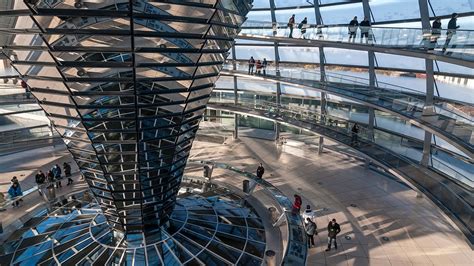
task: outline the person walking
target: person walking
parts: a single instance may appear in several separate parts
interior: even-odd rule
[[[293,38],[292,33],[293,35],[293,30],[295,23],[295,14],[293,14],[290,18],[287,25],[289,28],[290,32],[288,37],[291,38]]]
[[[299,214],[300,212],[301,207],[302,203],[302,200],[300,196],[296,194],[294,194],[294,201],[292,207],[292,214]]]
[[[351,131],[351,146],[357,145],[358,143],[358,139],[359,127],[357,123],[355,123],[352,128]]]
[[[262,66],[262,62],[259,60],[257,60],[256,65],[256,75],[261,75]]]
[[[301,34],[301,36],[304,40],[305,39],[305,35],[307,27],[307,17],[305,17],[300,23],[298,26],[299,30],[300,28]]]
[[[438,17],[436,17],[432,24],[432,26],[430,46],[429,50],[434,50],[436,46],[438,38],[440,37],[441,33],[442,24],[440,18]]]
[[[357,18],[357,16],[355,16],[350,22],[348,28],[349,36],[349,40],[348,40],[350,43],[352,39],[352,42],[355,42],[357,30],[359,25]]]
[[[305,222],[305,230],[307,235],[308,243],[308,248],[311,248],[311,246],[315,246],[314,239],[314,235],[316,232],[316,224],[309,218],[307,218]]]
[[[337,251],[337,241],[336,239],[337,233],[338,235],[341,230],[339,225],[336,221],[336,219],[332,219],[331,223],[330,221],[327,227],[328,233],[328,246],[326,250],[324,251],[330,251],[331,249],[331,242],[334,241],[334,246]]]
[[[262,163],[261,162],[257,169],[256,173],[257,177],[262,178],[265,171],[265,170]]]
[[[55,164],[51,170],[54,176],[54,178],[56,181],[56,186],[57,188],[62,187],[61,178],[61,169],[58,164]]]
[[[46,177],[44,173],[40,170],[39,171],[35,176],[35,182],[37,183],[38,189],[39,194],[42,195],[42,187],[45,181],[46,181]]]
[[[249,70],[248,68],[248,73],[249,75],[253,75],[255,63],[255,58],[254,60],[253,56],[251,56],[248,62]]]
[[[442,51],[444,52],[442,53],[446,52],[446,50],[449,44],[456,33],[456,30],[460,27],[457,23],[458,14],[457,13],[453,13],[448,23],[447,35],[445,43]]]
[[[12,206],[15,207],[19,206],[19,204],[21,199],[16,200],[16,198],[21,197],[23,194],[19,185],[19,183],[13,183],[8,191],[8,193],[13,202]]]
[[[361,36],[360,43],[362,43],[365,36],[366,39],[365,43],[368,43],[370,31],[371,29],[371,24],[368,18],[369,17],[364,17],[364,20],[359,24],[361,33]]]
[[[266,70],[268,63],[265,57],[262,62],[263,77],[264,76],[266,76]]]
[[[71,167],[69,163],[65,162],[63,164],[63,167],[65,175],[67,178],[68,179],[67,186],[73,183],[73,179],[71,177]]]

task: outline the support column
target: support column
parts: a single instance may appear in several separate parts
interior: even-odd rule
[[[374,134],[375,116],[375,112],[373,108],[371,107],[370,106],[368,111],[369,115],[368,127],[369,133],[369,139],[374,140]]]
[[[234,113],[234,124],[233,139],[236,140],[238,139],[238,133],[239,115],[236,113]],[[237,105],[238,103],[238,94],[237,77],[235,76],[233,77],[234,95],[234,104]],[[237,71],[236,60],[236,56],[235,51],[236,53],[235,46],[235,41],[234,44],[232,47],[232,64],[234,72],[236,69]]]
[[[324,138],[323,136],[319,136],[318,154],[321,155],[323,153],[324,145]]]
[[[375,52],[373,51],[368,51],[368,56],[369,76],[369,85],[371,89],[374,89],[375,87],[376,76],[375,71]],[[370,9],[369,0],[362,0],[363,9],[364,13],[364,17],[368,17],[370,22],[373,23],[371,14]]]
[[[423,145],[423,153],[422,158],[420,164],[423,166],[427,167],[429,164],[430,157],[431,153],[431,145],[432,135],[430,132],[426,131],[425,132],[425,133]]]

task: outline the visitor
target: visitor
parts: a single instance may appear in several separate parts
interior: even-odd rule
[[[47,174],[48,188],[51,188],[49,187],[54,186],[54,182],[55,180],[54,175],[52,171],[53,170],[49,170]]]
[[[331,249],[331,242],[334,241],[334,246],[337,251],[337,242],[336,238],[337,234],[341,231],[339,224],[336,221],[336,219],[332,219],[331,223],[330,221],[327,227],[328,233],[328,246],[326,250],[326,251],[330,251]]]
[[[348,27],[349,37],[349,42],[355,42],[357,31],[359,24],[357,18],[357,16],[355,16],[350,22]]]
[[[301,215],[304,222],[306,223],[306,222],[308,218],[312,221],[314,222],[316,215],[314,211],[312,210],[310,205],[306,205],[306,207],[305,211]]]
[[[305,39],[305,35],[307,27],[307,17],[305,17],[300,23],[298,26],[299,30],[300,28],[301,34],[301,36],[304,40]]]
[[[249,75],[253,75],[255,63],[255,61],[253,57],[254,56],[251,56],[248,62],[249,67],[248,72]]]
[[[429,50],[434,50],[436,46],[438,38],[440,37],[441,33],[442,24],[440,18],[438,17],[436,17],[432,24],[432,28],[431,43]]]
[[[44,173],[40,170],[39,171],[35,176],[35,182],[37,183],[38,189],[39,194],[42,195],[42,187],[45,181],[46,181],[46,177]]]
[[[358,143],[358,139],[359,127],[357,123],[355,123],[352,128],[351,131],[351,146],[357,145]]]
[[[261,162],[257,169],[256,174],[258,178],[262,178],[265,171],[265,170],[262,163]]]
[[[69,163],[65,162],[63,164],[63,167],[65,175],[68,179],[67,185],[69,185],[73,183],[73,179],[71,177],[71,167]]]
[[[263,176],[264,172],[263,164],[261,162],[260,165],[258,167],[256,172],[257,180],[261,180]],[[249,189],[249,193],[252,193],[253,191],[256,187],[258,183],[256,180],[251,179],[250,182]]]
[[[364,17],[364,20],[359,24],[361,33],[361,36],[360,43],[362,43],[365,36],[366,40],[365,43],[367,43],[369,39],[369,36],[371,28],[371,24],[368,18],[369,17]]]
[[[266,70],[268,63],[265,57],[262,62],[262,65],[263,75],[266,76]]]
[[[55,164],[51,170],[53,175],[56,182],[56,186],[57,188],[62,187],[61,178],[61,169],[58,164]]]
[[[308,243],[308,248],[311,248],[311,246],[315,246],[314,239],[314,235],[316,232],[316,224],[309,218],[307,218],[305,224],[305,230],[307,235]]]
[[[257,60],[256,65],[256,75],[261,75],[262,66],[262,62],[259,60]]]
[[[447,35],[445,43],[443,49],[443,53],[447,51],[446,50],[449,44],[456,33],[456,30],[460,27],[457,23],[458,14],[457,13],[453,13],[448,23]]]
[[[296,194],[294,194],[294,201],[292,207],[292,214],[299,214],[300,212],[301,206],[302,204],[302,200],[300,196]]]
[[[19,185],[19,183],[13,183],[8,191],[8,193],[13,202],[12,206],[15,207],[19,206],[21,199],[16,200],[18,199],[17,198],[22,196],[23,194]]]
[[[13,176],[11,180],[12,184],[17,184],[17,185],[19,188],[21,192],[21,186],[19,182],[19,181],[16,176]],[[19,201],[21,202],[24,200],[20,198]]]
[[[292,33],[293,35],[293,29],[295,22],[295,14],[293,14],[290,18],[287,25],[289,28],[290,32],[288,37],[291,38],[293,38]]]

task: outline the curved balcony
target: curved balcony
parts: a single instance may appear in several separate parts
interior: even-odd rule
[[[310,112],[302,113],[280,105],[276,107],[266,102],[256,103],[242,103],[236,104],[228,103],[209,103],[208,108],[252,116],[280,123],[286,125],[298,127],[329,138],[338,143],[350,146],[374,162],[386,169],[393,174],[399,177],[416,190],[420,191],[426,195],[452,218],[464,233],[470,242],[474,243],[473,231],[469,224],[473,214],[471,206],[474,204],[473,191],[472,187],[460,183],[431,168],[426,168],[406,157],[396,152],[394,146],[385,146],[373,139],[367,131],[363,129],[359,136],[362,144],[355,146],[351,146],[351,136],[349,123],[335,124],[334,119],[341,119],[327,115],[322,115],[316,112]],[[391,138],[392,145],[396,144]]]
[[[428,117],[424,111],[424,103],[421,93],[414,97],[413,92],[376,87],[360,84],[356,84],[358,85],[343,83],[322,82],[318,80],[308,79],[308,77],[314,77],[317,73],[309,71],[289,72],[281,71],[280,75],[254,76],[242,71],[229,70],[221,73],[225,75],[234,75],[242,77],[260,80],[266,80],[274,82],[284,82],[293,85],[309,87],[322,92],[325,92],[345,98],[365,103],[367,105],[401,117],[409,122],[433,133],[467,154],[470,159],[474,158],[474,122],[471,117],[463,116],[453,111],[438,105],[435,109],[435,113],[430,113]],[[289,73],[289,77],[283,76]]]
[[[303,36],[299,29],[295,27],[293,31],[293,38],[288,38],[290,31],[286,23],[277,23],[253,21],[248,21],[239,36],[239,39],[243,39],[257,41],[276,42],[284,44],[298,44],[304,46],[309,46],[332,47],[385,53],[437,60],[468,67],[474,67],[474,31],[468,30],[457,30],[448,43],[446,45],[447,34],[447,30],[441,30],[439,36],[423,29],[407,28],[379,27],[374,26],[369,28],[359,27],[356,38],[349,40],[348,30],[347,26],[329,26],[313,25],[309,24],[305,26],[306,32]],[[361,30],[368,32],[368,38],[361,39]]]

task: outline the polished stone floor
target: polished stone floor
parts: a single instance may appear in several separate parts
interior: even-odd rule
[[[474,265],[474,253],[460,234],[437,208],[425,198],[417,198],[416,193],[403,184],[373,171],[365,169],[363,161],[326,149],[322,155],[317,155],[317,148],[307,142],[288,139],[284,146],[276,146],[273,141],[243,137],[237,141],[227,140],[225,144],[195,141],[191,158],[195,159],[225,162],[253,172],[261,161],[266,169],[264,178],[276,186],[290,197],[295,193],[302,194],[303,206],[310,204],[318,213],[317,224],[319,233],[316,237],[316,247],[309,250],[308,265]],[[338,237],[339,249],[328,252],[324,251],[327,245],[327,235],[326,226],[331,218],[336,218],[342,230]],[[219,170],[213,173],[213,179],[219,179]],[[328,143],[332,147],[342,149],[334,144]]]
[[[416,193],[398,181],[365,169],[362,160],[326,149],[322,155],[317,155],[316,139],[294,138],[288,135],[287,144],[276,146],[273,141],[244,137],[237,141],[228,139],[223,145],[221,135],[215,143],[208,137],[205,142],[195,141],[190,159],[209,160],[224,162],[248,171],[254,171],[260,161],[266,168],[264,179],[271,182],[290,197],[295,193],[302,194],[303,205],[310,204],[317,212],[318,235],[315,248],[310,249],[307,265],[474,265],[474,253],[460,234],[437,208],[424,198],[417,198]],[[40,149],[22,154],[0,158],[0,166],[2,170],[0,191],[5,192],[12,174],[20,175],[24,185],[32,183],[33,174],[38,167],[47,169],[57,162],[70,161],[70,157],[60,149]],[[342,230],[338,238],[339,249],[325,252],[327,240],[326,226],[331,218],[336,218]],[[22,207],[8,210],[0,214],[1,220],[5,225],[40,203],[38,194]],[[216,169],[213,174],[213,178],[231,183],[228,176]],[[345,149],[334,144],[326,143],[334,149]],[[84,185],[81,181],[76,185]],[[73,188],[64,188],[68,191]]]

